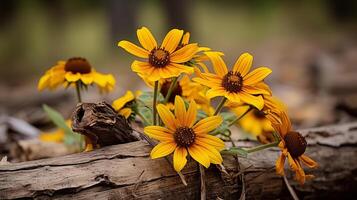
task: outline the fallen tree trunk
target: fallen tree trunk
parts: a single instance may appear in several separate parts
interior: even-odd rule
[[[164,159],[150,160],[149,153],[151,148],[144,140],[130,143],[106,147],[90,152],[86,152],[55,158],[12,164],[7,164],[0,166],[0,199],[30,198],[47,199],[179,199],[197,199],[200,195],[200,178],[198,166],[195,162],[189,162],[183,171],[189,186],[184,186],[178,176]],[[319,163],[320,168],[306,172],[314,174],[316,178],[301,186],[291,179],[292,173],[287,173],[288,178],[297,195],[306,199],[316,198],[323,199],[344,199],[354,197],[357,193],[357,123],[351,123],[342,125],[329,126],[301,131],[309,143],[306,153]],[[250,154],[246,158],[238,157],[239,167],[237,160],[232,156],[224,156],[224,165],[229,174],[222,174],[213,164],[206,172],[206,187],[208,199],[238,199],[243,191],[247,199],[290,199],[290,195],[282,177],[276,176],[274,167],[275,161],[280,153],[278,149],[274,148]],[[251,142],[238,141],[236,145],[248,147],[258,144]],[[243,183],[239,177],[243,174]]]

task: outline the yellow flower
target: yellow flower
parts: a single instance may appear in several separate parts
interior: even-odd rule
[[[173,163],[176,171],[181,171],[187,162],[186,158],[188,154],[195,160],[207,168],[209,167],[210,163],[217,164],[221,164],[223,160],[219,152],[224,148],[224,142],[217,137],[207,134],[211,131],[217,128],[222,122],[222,117],[216,116],[208,117],[197,122],[196,121],[197,110],[195,102],[192,100],[187,111],[182,97],[176,96],[175,101],[175,117],[173,114],[167,107],[162,104],[157,105],[158,114],[166,127],[156,126],[149,126],[145,127],[144,132],[149,136],[160,141],[160,143],[152,149],[151,154],[152,159],[163,157],[173,153]]]
[[[140,47],[128,41],[123,40],[117,44],[128,52],[138,57],[146,59],[146,62],[138,61],[134,61],[131,66],[132,70],[142,76],[147,77],[151,81],[157,81],[163,78],[167,78],[176,77],[183,73],[193,73],[193,68],[182,64],[192,59],[198,49],[197,44],[188,44],[181,48],[178,48],[183,34],[183,30],[173,29],[168,32],[161,45],[159,46],[150,31],[145,27],[141,27],[143,28],[137,30],[138,39],[143,48]]]
[[[125,95],[117,99],[112,103],[112,107],[121,115],[125,117],[127,119],[130,117],[133,111],[131,105],[135,99],[135,97],[132,91],[128,90]],[[141,92],[137,90],[136,95],[137,96],[139,96]]]
[[[267,76],[272,72],[269,68],[263,67],[258,68],[249,73],[253,59],[253,58],[250,54],[246,53],[243,54],[239,57],[232,70],[228,71],[227,67],[222,58],[215,52],[206,52],[206,54],[212,62],[215,74],[206,72],[202,73],[196,70],[198,77],[194,78],[193,80],[206,86],[210,88],[207,93],[208,98],[212,98],[218,96],[222,96],[233,102],[241,102],[252,105],[259,109],[259,110],[263,108],[264,102],[262,97],[255,95],[265,94],[269,94],[266,90],[256,86],[259,83]]]
[[[307,143],[304,137],[298,132],[292,130],[291,123],[286,113],[287,112],[282,112],[280,118],[281,116],[281,123],[277,124],[272,122],[272,124],[275,130],[280,134],[281,140],[278,146],[281,149],[282,153],[276,162],[276,170],[279,175],[284,175],[284,169],[285,159],[287,158],[291,169],[295,172],[295,178],[300,184],[304,184],[305,180],[313,178],[313,175],[309,175],[305,174],[301,164],[302,163],[310,168],[315,168],[319,165],[316,162],[304,154],[307,146]]]
[[[61,85],[65,86],[63,87],[74,86],[78,81],[85,86],[93,84],[97,85],[102,92],[108,92],[112,90],[115,84],[115,78],[110,74],[103,74],[96,72],[94,68],[90,65],[86,59],[78,57],[74,57],[64,61],[60,61],[54,66],[47,70],[45,74],[40,78],[38,85],[38,90],[42,91],[47,88],[51,90],[55,89]]]
[[[63,129],[57,128],[55,131],[51,132],[43,132],[39,135],[39,139],[42,141],[47,142],[51,142],[62,143],[64,141],[65,133]],[[71,127],[71,120],[66,120],[66,125],[69,127]]]

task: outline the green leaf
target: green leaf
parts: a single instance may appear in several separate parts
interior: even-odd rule
[[[67,125],[65,120],[61,114],[57,111],[52,108],[51,107],[44,104],[43,107],[44,110],[54,124],[59,128],[63,130],[65,134],[64,139],[64,143],[67,145],[74,145],[78,144],[80,145],[83,141],[80,134],[73,132],[71,128]]]

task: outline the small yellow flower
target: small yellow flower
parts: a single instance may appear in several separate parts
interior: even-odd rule
[[[146,59],[146,62],[138,61],[134,61],[131,66],[132,70],[142,76],[147,77],[151,81],[157,81],[163,78],[165,79],[178,76],[182,73],[186,73],[190,74],[193,73],[193,68],[182,64],[192,59],[196,53],[198,49],[197,44],[188,44],[179,49],[179,45],[183,35],[183,30],[173,29],[168,32],[161,45],[159,46],[150,31],[145,27],[141,27],[143,28],[137,30],[138,39],[143,48],[140,47],[128,41],[123,40],[117,44],[128,52],[138,57]]]
[[[247,104],[252,105],[259,109],[263,109],[264,101],[260,94],[269,94],[266,90],[256,86],[272,72],[269,68],[263,67],[258,68],[249,73],[253,59],[253,58],[250,54],[246,53],[243,54],[239,57],[232,70],[228,71],[227,67],[220,55],[215,52],[206,52],[206,54],[212,62],[215,74],[206,72],[202,73],[197,70],[196,71],[198,77],[194,78],[193,80],[206,86],[207,86],[211,89],[207,91],[207,97],[212,98],[218,96],[222,96],[233,102],[242,102]]]
[[[217,137],[207,134],[211,131],[217,128],[222,122],[222,117],[216,116],[208,117],[197,122],[196,121],[197,110],[195,102],[192,100],[187,111],[182,97],[176,96],[175,101],[175,117],[173,114],[167,107],[162,104],[157,105],[158,114],[166,127],[156,126],[149,126],[145,127],[144,132],[149,136],[160,141],[160,143],[152,149],[151,154],[152,159],[163,157],[168,155],[174,152],[173,159],[174,168],[177,172],[181,171],[187,162],[186,158],[188,154],[195,160],[207,168],[209,167],[210,163],[217,164],[221,164],[223,160],[219,152],[224,148],[224,142]]]
[[[64,61],[60,61],[54,66],[47,70],[45,74],[40,78],[38,85],[38,90],[42,91],[47,88],[51,90],[55,89],[62,84],[65,87],[75,85],[78,81],[85,86],[93,84],[97,85],[102,92],[108,92],[112,90],[115,84],[115,78],[110,74],[103,74],[96,72],[94,68],[90,65],[86,59],[78,57],[74,57]]]
[[[125,117],[127,119],[130,117],[133,111],[131,105],[134,102],[135,98],[135,97],[132,91],[128,90],[125,95],[117,99],[112,103],[112,107],[121,115]],[[135,96],[139,96],[141,93],[141,91],[137,91]]]
[[[287,112],[282,112],[280,118],[281,116],[281,123],[277,124],[272,122],[272,125],[279,134],[281,138],[279,145],[278,145],[282,152],[280,156],[276,162],[276,170],[279,175],[284,175],[284,169],[285,159],[287,158],[291,169],[295,172],[295,178],[300,184],[304,184],[306,179],[310,179],[313,178],[313,175],[306,175],[302,167],[301,163],[305,164],[308,168],[315,168],[319,165],[316,162],[304,154],[307,146],[307,143],[304,137],[298,132],[292,130],[291,123],[286,113]]]
[[[39,135],[39,139],[42,141],[46,142],[50,142],[63,143],[65,135],[65,133],[63,129],[57,128],[55,131],[51,132],[43,132]],[[71,120],[66,120],[66,124],[70,129],[71,125]]]

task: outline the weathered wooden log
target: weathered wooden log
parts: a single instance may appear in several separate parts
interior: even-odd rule
[[[164,159],[151,160],[149,156],[151,148],[144,140],[130,143],[105,147],[92,151],[55,158],[4,165],[0,166],[0,199],[30,198],[41,199],[198,199],[200,194],[200,178],[198,166],[195,162],[189,162],[183,171],[189,186],[184,186],[177,175]],[[287,173],[289,181],[299,197],[307,199],[347,199],[357,196],[357,123],[351,123],[342,125],[329,126],[301,131],[309,143],[306,154],[318,161],[320,168],[306,171],[313,174],[317,177],[301,186],[291,178],[293,174]],[[243,191],[247,199],[291,199],[290,195],[282,178],[276,175],[274,167],[275,162],[280,152],[277,148],[273,148],[250,154],[247,158],[239,157],[238,161],[232,156],[224,156],[224,166],[230,175],[222,174],[213,164],[206,172],[207,199],[238,199]],[[253,142],[239,141],[237,145],[247,147],[257,144]],[[243,183],[239,177],[243,175]]]
[[[126,143],[136,141],[140,139],[134,135],[131,127],[125,117],[118,115],[116,111],[108,104],[104,102],[98,103],[82,103],[78,104],[72,116],[72,128],[74,132],[80,133],[86,136],[90,139],[94,146],[98,145],[102,147],[110,145]]]

